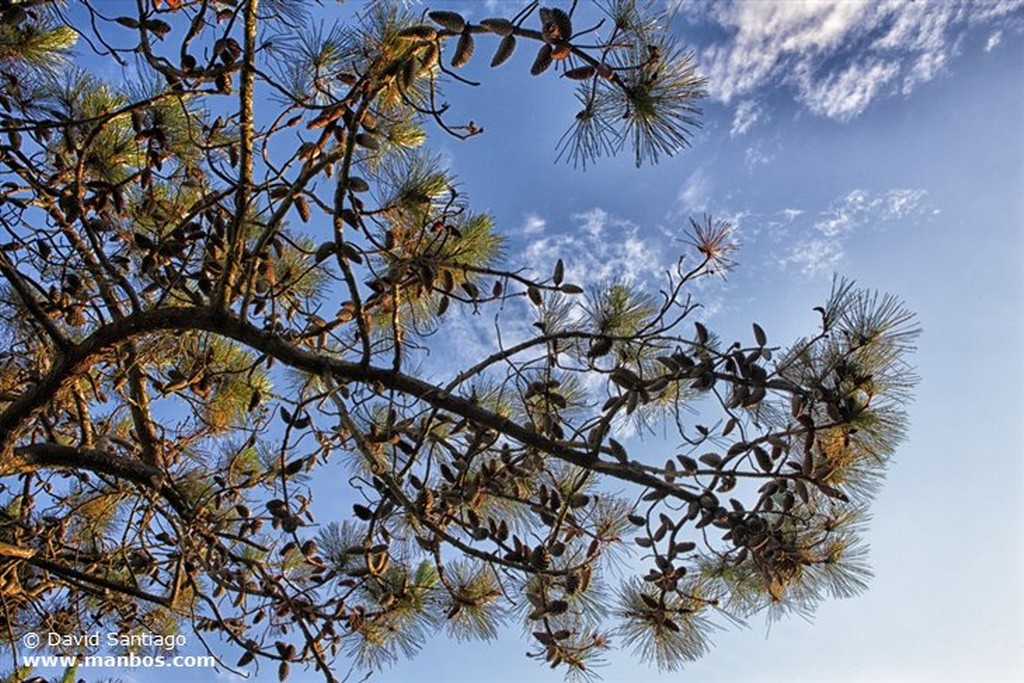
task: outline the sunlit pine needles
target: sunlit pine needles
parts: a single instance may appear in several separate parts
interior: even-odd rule
[[[735,237],[733,227],[729,222],[714,219],[706,213],[700,222],[690,217],[692,232],[687,242],[699,252],[706,262],[708,271],[723,274],[733,268],[736,264],[731,257],[738,247],[738,243]]]
[[[657,163],[662,155],[670,156],[690,145],[694,129],[699,128],[701,111],[695,104],[705,96],[706,79],[699,75],[693,54],[682,52],[667,44],[654,45],[635,45],[626,63],[619,63],[619,75],[625,86],[622,98],[624,107],[622,128],[620,132],[620,146],[628,140],[633,148],[636,167],[646,162]]]

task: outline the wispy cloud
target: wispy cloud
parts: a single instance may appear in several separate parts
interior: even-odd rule
[[[731,133],[741,136],[757,122],[760,115],[758,99],[774,87],[787,86],[795,92],[796,99],[816,114],[843,121],[859,116],[878,96],[906,94],[942,73],[959,52],[965,36],[973,30],[992,30],[997,21],[1001,30],[1019,33],[1024,29],[1024,0],[909,2],[905,0],[854,1],[850,0],[791,0],[782,3],[729,1],[712,3],[695,0],[670,0],[669,4],[692,21],[712,23],[729,35],[701,49],[700,59],[710,80],[711,96],[727,104],[737,102]],[[999,31],[990,35],[986,49],[996,48],[1003,36]]]
[[[522,233],[528,235],[534,235],[543,232],[546,226],[547,222],[544,218],[536,214],[528,214],[525,218],[521,229]]]
[[[774,160],[775,155],[765,150],[765,141],[759,140],[745,149],[744,156],[745,163],[748,169],[752,169],[758,166],[770,163]]]
[[[530,337],[536,330],[531,328],[532,318],[527,310],[522,314],[501,316],[500,335],[493,316],[481,316],[478,310],[468,306],[454,305],[446,311],[443,326],[443,335],[433,335],[428,338],[431,353],[418,358],[420,365],[415,369],[419,375],[432,381],[447,381],[453,374],[464,369],[477,360],[483,359],[503,346],[513,345]]]
[[[899,64],[876,58],[850,64],[840,71],[831,74],[822,80],[807,78],[802,88],[802,97],[805,103],[813,112],[838,120],[849,120],[861,113],[876,96],[895,81],[900,72]]]
[[[845,254],[840,241],[818,237],[811,237],[802,242],[799,247],[795,247],[782,262],[783,267],[796,267],[805,277],[834,271]]]
[[[711,180],[703,169],[699,168],[689,175],[679,192],[678,199],[684,210],[691,212],[703,210],[707,207],[711,192]]]
[[[986,43],[985,50],[986,52],[990,52],[998,46],[1002,41],[1003,34],[1002,30],[995,30],[989,37]]]
[[[730,136],[735,137],[745,134],[753,125],[761,119],[764,112],[763,107],[755,100],[751,99],[747,99],[742,101],[737,105],[730,131]]]
[[[779,265],[785,268],[797,268],[805,277],[833,271],[844,257],[847,243],[855,232],[869,226],[882,227],[907,218],[923,216],[937,211],[928,204],[926,191],[919,189],[893,189],[882,192],[855,189],[832,203],[827,210],[819,212],[812,220],[805,220],[810,217],[801,210],[787,209],[781,213],[792,223],[796,223],[798,231],[796,240],[785,255],[779,259]]]
[[[568,231],[548,234],[529,243],[525,250],[526,260],[537,274],[549,274],[558,257],[564,258],[566,280],[579,285],[593,284],[611,279],[640,280],[662,276],[666,266],[661,240],[642,236],[639,226],[630,221],[613,216],[600,207],[570,216],[575,227]]]
[[[567,221],[548,219],[535,213],[527,214],[520,228],[525,246],[522,251],[523,259],[528,268],[526,275],[544,279],[550,277],[559,258],[563,259],[565,282],[586,287],[617,279],[647,282],[660,281],[684,247],[681,238],[673,244],[674,236],[662,230],[645,230],[633,222],[613,215],[598,206],[588,210],[570,215]],[[538,309],[523,298],[513,298],[507,302],[499,325],[493,317],[467,306],[451,306],[446,314],[444,342],[431,346],[431,354],[424,358],[418,372],[427,377],[447,377],[452,369],[463,366],[466,358],[482,358],[502,347],[509,347],[532,337],[538,331],[532,326]],[[482,283],[489,289],[489,282]]]

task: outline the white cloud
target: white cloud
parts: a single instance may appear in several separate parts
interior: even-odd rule
[[[925,190],[917,189],[913,190],[907,189],[890,190],[882,199],[882,215],[885,220],[896,220],[913,215],[917,215],[925,212],[926,208],[924,201],[927,194]]]
[[[706,208],[711,192],[711,182],[702,168],[698,168],[689,175],[679,193],[678,198],[686,211],[696,211]]]
[[[531,235],[543,232],[547,223],[545,219],[536,214],[530,214],[525,217],[521,230],[524,234]]]
[[[1024,6],[1024,0],[1001,0],[997,2],[879,0],[875,3],[850,0],[791,0],[784,2],[729,1],[716,3],[675,0],[671,3],[682,15],[696,21],[711,21],[729,35],[701,49],[700,60],[709,78],[712,96],[725,103],[738,102],[732,126],[733,135],[743,134],[757,119],[759,112],[753,102],[767,89],[784,85],[795,91],[795,98],[816,114],[844,121],[858,116],[878,97],[899,93],[905,94],[940,75],[959,52],[962,41],[969,31],[983,28],[990,31],[998,20],[1000,29],[1020,32],[1024,27],[1019,12]],[[989,38],[989,50],[1003,38],[999,30]]]
[[[998,46],[1002,42],[1003,32],[1002,30],[995,30],[989,37],[986,43],[985,52],[990,52]]]
[[[781,263],[784,267],[796,266],[805,277],[834,271],[844,255],[842,245],[836,241],[822,238],[811,238],[800,244],[798,248],[794,248],[787,257],[783,259]]]
[[[745,150],[744,157],[747,168],[752,169],[757,166],[767,164],[774,160],[774,155],[766,151],[763,141],[759,140]]]
[[[809,225],[804,225],[802,234],[792,246],[786,255],[779,259],[779,265],[785,268],[796,266],[806,277],[833,271],[844,257],[846,245],[856,231],[871,227],[883,227],[894,222],[935,212],[926,201],[927,194],[925,190],[896,188],[881,193],[860,189],[855,189],[832,203],[827,210],[821,211]],[[792,222],[805,214],[801,210],[787,209],[780,212]]]
[[[581,227],[591,238],[600,238],[606,225],[609,221],[609,216],[602,208],[595,208],[585,212],[574,215],[573,218],[581,223]]]
[[[861,64],[855,63],[819,82],[814,82],[809,79],[803,95],[804,102],[813,112],[831,118],[843,121],[849,120],[860,114],[883,88],[894,80],[899,73],[899,67],[895,64],[877,60]]]
[[[599,207],[570,215],[566,228],[561,220],[551,222],[536,214],[527,214],[520,229],[526,242],[521,261],[529,268],[525,275],[544,279],[550,277],[558,258],[563,259],[565,282],[585,287],[614,279],[649,282],[661,279],[678,254],[665,251],[667,237],[654,231],[649,236],[635,223],[612,215]],[[538,332],[533,326],[537,309],[523,298],[507,301],[499,326],[492,316],[484,315],[468,306],[450,306],[444,324],[444,338],[458,342],[434,344],[418,371],[425,377],[447,377],[452,369],[464,367],[467,359],[482,359],[500,348],[507,348],[533,337]],[[480,288],[489,289],[490,283],[485,280]]]
[[[432,382],[446,382],[455,374],[496,351],[500,348],[514,345],[531,337],[537,331],[531,327],[534,318],[529,314],[504,314],[500,320],[500,336],[493,316],[484,316],[470,306],[452,305],[445,314],[441,327],[443,334],[430,336],[430,353],[416,357],[419,364],[416,368],[418,375]]]
[[[764,109],[756,100],[747,99],[740,102],[737,107],[734,116],[730,132],[731,137],[736,137],[744,134],[757,122],[761,119]]]
[[[576,228],[568,232],[550,233],[529,243],[524,252],[529,265],[538,274],[549,274],[559,256],[564,260],[566,281],[585,286],[616,278],[632,281],[660,277],[666,270],[661,239],[649,239],[641,236],[639,226],[629,221],[612,216],[599,207],[570,216]]]
[[[1024,17],[1014,13],[1024,8],[1024,0],[989,0],[972,5],[968,21],[972,23],[986,23],[994,19],[1009,18],[1019,24]]]
[[[805,0],[785,3],[757,3],[723,2],[710,6],[710,18],[733,34],[732,40],[710,46],[703,55],[713,95],[725,102],[754,92],[767,81],[774,79],[796,55],[813,55],[838,47],[850,29],[868,9],[865,4],[853,2],[810,2]]]

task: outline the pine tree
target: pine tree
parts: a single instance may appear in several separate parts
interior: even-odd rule
[[[534,657],[574,675],[587,675],[612,641],[667,669],[706,653],[712,629],[758,612],[809,611],[823,598],[857,593],[869,575],[858,534],[888,458],[903,436],[915,319],[898,301],[836,280],[815,333],[784,347],[755,325],[748,340],[725,342],[696,320],[692,283],[732,268],[729,225],[710,217],[693,221],[691,247],[657,292],[620,280],[589,290],[567,281],[564,261],[540,276],[505,254],[498,226],[472,206],[425,142],[429,134],[469,138],[483,131],[450,117],[439,89],[467,85],[458,69],[481,59],[568,82],[580,106],[559,155],[578,166],[627,149],[639,166],[685,149],[698,122],[705,81],[647,6],[632,0],[597,2],[603,22],[581,26],[583,10],[527,5],[515,16],[476,21],[446,10],[419,17],[399,2],[369,2],[350,23],[325,29],[294,0],[140,0],[135,14],[111,18],[105,2],[0,1],[0,168],[0,326],[0,637],[12,650],[25,632],[85,633],[99,624],[124,633],[192,633],[229,643],[231,667],[270,661],[284,678],[295,664],[313,665],[331,682],[350,666],[374,669],[417,650],[434,632],[456,639],[497,637],[503,624],[526,624]],[[438,376],[418,368],[458,311],[486,311],[505,321],[529,318],[534,335]],[[665,423],[678,429],[679,448],[661,456],[626,452],[621,434]],[[81,66],[88,51],[137,70],[137,82],[119,84]],[[326,519],[311,490],[326,477],[352,514]],[[642,570],[619,583],[607,567],[626,545],[640,547]]]

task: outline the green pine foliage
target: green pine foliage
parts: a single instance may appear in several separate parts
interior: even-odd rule
[[[0,351],[0,640],[11,646],[28,631],[194,632],[243,670],[270,663],[283,679],[301,665],[335,682],[350,668],[376,671],[423,648],[430,638],[493,639],[521,626],[532,657],[576,677],[590,677],[609,647],[623,647],[660,668],[674,669],[708,652],[715,630],[759,614],[810,613],[821,600],[860,593],[870,575],[860,534],[889,460],[906,433],[904,407],[916,380],[906,360],[919,330],[903,304],[837,279],[815,332],[786,346],[754,324],[750,338],[731,341],[699,321],[698,281],[730,270],[736,245],[728,224],[708,216],[691,222],[685,254],[659,284],[621,279],[586,288],[571,281],[571,253],[544,274],[516,254],[501,225],[474,206],[427,137],[455,141],[482,135],[480,127],[452,116],[442,90],[472,86],[463,67],[490,64],[563,81],[580,106],[559,154],[578,166],[624,151],[644,165],[689,147],[705,85],[691,54],[677,46],[650,5],[630,0],[545,6],[525,2],[518,14],[486,18],[437,9],[422,16],[399,2],[371,2],[345,25],[320,24],[314,3],[285,0],[144,0],[115,7],[14,0],[0,4],[0,332],[7,343]],[[478,320],[489,326],[484,352],[438,369],[432,354],[449,351]],[[82,66],[86,49],[138,71],[138,83],[122,85]],[[669,449],[642,441],[656,430],[672,435]]]

